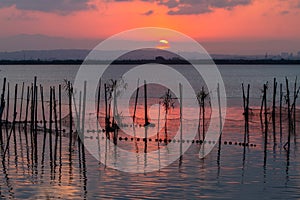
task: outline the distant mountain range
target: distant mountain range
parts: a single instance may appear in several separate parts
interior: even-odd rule
[[[83,49],[59,49],[57,50],[31,50],[8,52],[0,52],[0,60],[42,60],[46,61],[57,60],[84,60],[91,50]],[[173,59],[172,55],[167,53],[163,53],[160,51],[151,51],[153,52],[140,51],[133,55],[126,55],[121,58],[125,60],[148,59],[154,59],[158,56],[162,56],[166,59]],[[237,55],[227,55],[213,54],[210,56],[214,59],[245,59],[250,60],[261,59],[265,59],[266,57],[262,55],[245,56]],[[114,58],[118,55],[122,54],[122,51],[95,51],[94,54],[98,54],[94,56],[98,58],[101,54],[101,59],[106,60],[110,60]],[[180,52],[180,56],[190,59],[197,59],[197,54],[194,52]],[[280,59],[280,57],[276,56],[278,57],[273,57],[273,59]]]
[[[45,61],[54,60],[83,60],[96,45],[104,39],[79,39],[49,36],[37,34],[34,35],[24,34],[5,37],[0,37],[0,60],[47,60]],[[222,42],[202,42],[203,47],[210,53],[213,52],[227,52],[223,54],[211,54],[212,58],[217,59],[271,59],[278,60],[282,58],[287,59],[300,59],[300,52],[291,56],[293,54],[287,53],[282,53],[279,55],[273,55],[262,53],[267,45],[270,49],[274,49],[278,52],[288,52],[288,49],[293,50],[295,52],[297,48],[292,48],[293,45],[298,47],[300,43],[292,44],[286,41],[284,46],[280,45],[279,41],[268,41],[262,42],[258,41],[254,42],[247,41],[227,42]],[[153,54],[148,52],[146,53],[140,52],[133,57],[128,57],[125,59],[153,59],[157,56],[162,56],[168,59],[170,59],[169,55],[158,55],[154,52]],[[104,51],[100,52],[95,52],[103,58],[108,60],[113,58],[121,53],[121,51]],[[180,55],[189,59],[197,59],[198,55],[194,52],[179,52]],[[247,53],[239,50],[240,46],[246,46],[248,51]],[[246,55],[250,52],[254,52],[253,55]],[[20,49],[25,49],[22,51],[17,51]],[[248,56],[238,55],[238,54],[243,54]],[[231,53],[233,52],[239,52],[237,53]]]
[[[54,60],[77,59],[81,60],[85,58],[92,49],[104,39],[86,39],[82,38],[80,39],[59,37],[37,34],[32,35],[28,34],[21,34],[19,35],[4,37],[0,37],[0,60]],[[280,58],[289,59],[300,59],[300,42],[283,41],[278,41],[268,40],[258,41],[238,40],[236,41],[200,41],[200,43],[211,55],[215,59],[282,59]],[[105,58],[110,59],[121,52],[111,51],[107,51],[103,52],[98,52]],[[193,59],[197,59],[196,53],[191,52],[179,52],[179,55]],[[153,59],[154,55],[147,54],[147,56],[141,55],[141,59]],[[267,53],[269,49],[279,53]],[[126,45],[126,42],[120,44],[120,46]],[[215,54],[211,52],[222,52]],[[294,56],[293,54],[287,52],[294,52]],[[25,51],[19,51],[23,49]]]

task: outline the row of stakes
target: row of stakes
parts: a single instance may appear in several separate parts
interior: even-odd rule
[[[163,143],[161,142],[168,143],[186,143],[201,144],[207,144],[205,143],[211,144],[215,144],[216,142],[216,141],[190,140],[186,140],[164,139],[140,138],[136,138],[130,137],[132,138],[124,137],[119,137],[119,141],[135,141],[152,142],[156,142]],[[226,145],[245,146],[252,147],[256,147],[256,144],[248,143],[236,142],[228,141],[224,141],[223,144]],[[91,136],[85,136],[85,139],[92,139],[95,137]],[[102,136],[102,140],[106,139],[106,137]],[[95,139],[97,139],[100,137],[96,136]]]
[[[194,140],[178,140],[172,139],[174,140],[168,139],[157,139],[157,138],[154,140],[150,138],[149,139],[143,138],[133,138],[123,137],[119,137],[119,141],[123,141],[121,140],[128,141],[133,141],[135,140],[139,142],[139,141],[143,141],[144,143],[147,139],[150,143],[151,142],[153,141],[163,143],[161,142],[168,143],[172,143],[170,142],[177,143],[186,143],[184,142],[190,143],[188,142],[199,144],[207,143],[210,144],[215,144],[216,142],[217,141],[212,141]],[[228,141],[224,141],[223,144],[226,145],[234,145],[256,147],[256,144],[248,143],[236,142]],[[87,130],[87,133],[97,133],[105,132],[105,129],[101,129],[103,130]],[[89,139],[93,139],[93,136],[87,136],[84,138]],[[62,132],[66,132],[65,128],[60,131]],[[38,122],[43,123],[42,121],[38,121]],[[98,139],[98,136],[96,136],[96,139]],[[102,137],[102,139],[105,139],[105,137]]]

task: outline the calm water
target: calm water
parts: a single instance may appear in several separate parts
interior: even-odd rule
[[[99,162],[85,149],[80,148],[76,140],[73,145],[73,152],[69,154],[69,141],[67,132],[62,139],[62,151],[57,151],[57,158],[50,159],[51,152],[54,157],[54,149],[50,150],[48,134],[46,141],[46,147],[43,154],[42,142],[44,137],[43,131],[38,134],[38,155],[37,162],[33,159],[30,141],[26,141],[26,131],[16,126],[16,146],[12,138],[6,157],[1,162],[0,194],[2,198],[20,199],[24,198],[33,199],[71,199],[128,198],[169,198],[180,199],[184,198],[227,199],[255,199],[300,199],[300,152],[298,143],[300,130],[299,113],[297,113],[297,135],[292,137],[291,150],[289,154],[283,147],[287,140],[286,116],[284,116],[284,127],[281,135],[278,122],[276,124],[276,135],[274,136],[271,124],[269,128],[267,148],[264,152],[264,143],[265,139],[258,115],[254,115],[250,118],[249,139],[250,146],[245,147],[239,143],[244,143],[244,119],[242,114],[241,83],[251,84],[250,99],[250,107],[257,113],[257,109],[260,105],[262,85],[268,80],[270,84],[268,98],[271,96],[273,78],[276,77],[279,83],[283,83],[286,76],[293,82],[296,75],[300,76],[300,66],[275,66],[271,65],[263,66],[250,66],[226,65],[218,66],[225,84],[228,103],[227,113],[221,146],[217,145],[205,159],[199,159],[199,152],[201,144],[194,142],[184,155],[168,166],[156,172],[144,173],[127,173],[112,169]],[[32,81],[34,76],[38,76],[38,83],[45,85],[45,99],[50,97],[46,86],[64,84],[64,79],[74,80],[79,66],[0,66],[1,83],[4,76],[10,83],[10,98],[12,103],[14,83],[29,85]],[[144,152],[145,144],[142,140],[138,141],[127,140],[118,141],[118,146],[133,152]],[[169,125],[172,133],[172,128],[178,127],[178,108],[170,113]],[[136,160],[127,160],[135,166],[137,161],[145,164],[151,158],[137,156]],[[63,116],[67,115],[67,95],[63,95]],[[153,141],[148,143],[147,150],[157,150],[157,143]],[[157,120],[157,110],[149,110],[152,121]],[[135,127],[136,134],[143,137],[144,127]],[[168,155],[160,155],[157,165],[164,162]],[[99,133],[99,140],[105,140],[104,133]],[[86,130],[93,129],[92,125],[86,123]],[[11,131],[4,128],[3,133],[6,140],[6,134]],[[142,108],[142,101],[138,103],[138,113]],[[156,127],[151,127],[149,133],[156,132]],[[105,149],[114,148],[110,144],[106,144]],[[194,111],[198,116],[198,108],[189,108]],[[184,128],[183,133],[188,132],[190,128]],[[191,119],[186,119],[190,124],[194,124]],[[55,137],[53,133],[52,140],[54,146]],[[126,135],[119,133],[123,139]],[[118,155],[106,155],[115,156],[118,160]],[[20,99],[20,91],[17,99]],[[272,101],[268,101],[269,107]],[[9,110],[13,109],[11,104]],[[163,120],[159,123],[163,124]]]

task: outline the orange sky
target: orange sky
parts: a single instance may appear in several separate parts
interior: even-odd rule
[[[167,11],[181,9],[177,7],[171,9],[166,6],[168,4],[160,5],[157,0],[139,1],[126,1],[96,0],[88,3],[93,6],[93,9],[72,10],[67,12],[54,10],[45,10],[48,8],[37,9],[33,6],[29,8],[23,8],[19,5],[15,4],[9,5],[0,5],[0,24],[1,26],[0,37],[7,37],[20,34],[42,34],[42,35],[81,39],[96,39],[105,38],[118,32],[133,28],[148,26],[154,26],[174,29],[188,35],[201,42],[208,43],[237,42],[241,41],[245,42],[256,41],[289,41],[293,44],[299,44],[300,38],[300,1],[290,0],[254,0],[250,3],[246,5],[240,5],[229,7],[220,7],[209,5],[210,12],[196,14],[170,15]],[[291,47],[291,51],[297,51],[297,46]],[[172,0],[161,0],[165,3]],[[189,0],[186,2],[197,2],[194,0]],[[270,44],[271,52],[273,47]],[[300,45],[298,49],[300,52]]]

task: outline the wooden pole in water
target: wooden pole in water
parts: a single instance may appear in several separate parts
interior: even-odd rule
[[[247,90],[247,94],[246,109],[246,121],[247,127],[246,131],[247,135],[247,143],[249,143],[249,109],[250,93],[250,84],[248,84]]]
[[[284,146],[285,148],[287,144],[288,148],[287,149],[287,151],[289,155],[290,149],[290,145],[291,129],[291,116],[290,101],[290,93],[289,89],[288,80],[286,76],[286,87],[287,95],[286,95],[288,107],[288,140],[286,144]]]
[[[31,116],[30,114],[30,130],[31,140],[31,144],[34,144],[34,136],[33,132],[34,126],[34,106],[35,108],[34,103],[34,87],[32,83],[31,86],[31,105],[30,110],[31,108],[30,112]],[[32,149],[33,147],[35,145],[32,145]]]
[[[150,125],[149,124],[148,118],[147,103],[147,84],[145,79],[144,82],[144,104],[145,112],[144,110],[145,114],[144,112],[145,116],[145,122],[144,126]]]
[[[220,137],[222,134],[222,114],[221,107],[220,92],[220,87],[218,82],[217,87],[217,92],[218,98],[219,112],[219,116],[220,130],[219,129],[220,133]]]
[[[205,94],[204,87],[202,86],[203,95],[204,95],[202,98],[202,122],[203,136],[203,142],[205,139],[205,96],[204,98]]]
[[[246,137],[247,127],[247,114],[246,103],[246,99],[244,85],[242,82],[242,89],[243,103],[244,112],[243,115],[244,113],[245,126],[244,141]]]
[[[16,109],[17,99],[17,89],[18,85],[16,84],[15,88],[15,92],[14,107],[13,119],[12,124],[12,129],[11,127],[9,135],[7,131],[7,135],[8,134],[7,138],[7,142],[6,147],[3,154],[3,158],[5,157],[6,153],[9,149],[9,144],[12,133],[14,132],[14,140],[15,152],[16,160],[17,158],[16,138],[14,127],[15,127],[15,123],[17,115]],[[16,161],[17,163],[17,159]]]
[[[34,136],[35,152],[34,150],[35,156],[35,161],[37,164],[37,149],[38,151],[37,144],[37,124],[38,120],[37,116],[38,104],[38,100],[37,83],[37,78],[35,75],[34,80]]]
[[[108,111],[108,104],[107,100],[108,102],[107,95],[107,86],[108,85],[104,84],[105,94],[105,128],[106,136],[109,140],[109,126]]]
[[[201,102],[200,104],[201,100],[200,102],[198,98],[199,111],[199,115],[198,118],[199,116],[198,127],[198,134],[199,142],[201,139],[201,112],[202,114]]]
[[[262,92],[263,92],[262,102],[261,100],[260,116],[261,121],[262,123],[262,116],[264,104],[265,97],[264,88]]]
[[[282,142],[282,104],[283,94],[282,87],[282,83],[280,83],[280,111],[279,115],[280,119],[279,118],[280,122],[280,142]]]
[[[167,128],[168,122],[167,124],[168,120],[168,111],[169,107],[168,102],[166,102],[165,107],[165,140],[166,142],[168,137],[167,136]],[[169,96],[170,90],[168,89],[167,91],[166,98],[170,97]],[[166,100],[168,100],[167,98]]]
[[[45,156],[43,155],[45,151],[46,135],[47,128],[46,127],[46,121],[45,114],[44,101],[43,88],[41,84],[40,87],[41,101],[42,111],[43,125],[44,131],[43,142],[42,153],[43,151],[42,155]]]
[[[117,100],[116,89],[118,88],[114,88],[113,93],[113,114],[112,125],[114,133],[113,141],[116,146],[117,142],[117,133],[118,129],[117,125],[115,121],[116,120],[115,118],[117,114]]]
[[[16,84],[15,87],[14,105],[13,112],[13,117],[14,115],[13,119],[14,119],[12,123],[13,137],[14,143],[14,147],[16,159],[17,159],[18,155],[17,157],[17,143],[15,129],[15,125],[17,114],[17,98],[18,84]]]
[[[246,115],[246,101],[245,96],[244,85],[242,82],[242,89],[243,101],[244,115]]]
[[[160,106],[161,106],[159,101],[158,107],[159,105],[158,110],[158,119],[157,132],[157,142],[159,140],[160,126]],[[134,127],[134,122],[133,125]]]
[[[219,169],[220,163],[221,148],[222,140],[222,112],[221,107],[222,109],[221,105],[220,92],[220,87],[218,82],[217,87],[217,93],[218,99],[219,115],[219,122],[220,130],[219,128],[220,135],[219,140],[218,155],[217,159],[218,167]]]
[[[276,144],[276,119],[275,121],[276,113],[276,99],[277,87],[277,83],[276,78],[274,78],[273,89],[273,98],[272,113],[272,118],[273,132],[274,144]]]
[[[31,152],[30,156],[31,154],[31,161],[33,164],[35,152],[34,151],[34,135],[33,130],[34,124],[33,120],[34,116],[34,101],[33,103],[34,99],[34,94],[33,83],[31,83],[31,91],[30,108],[30,140]]]
[[[98,89],[97,105],[97,110],[96,117],[97,121],[96,122],[97,128],[96,132],[97,130],[97,135],[98,149],[99,161],[101,157],[100,146],[100,135],[99,131],[100,115],[99,117],[100,113],[100,109],[101,93],[101,80],[100,78]]]
[[[57,111],[56,100],[55,92],[56,94],[55,89],[55,88],[54,86],[52,91],[53,95],[53,108],[54,112],[55,128],[55,139],[54,154],[54,163],[56,166],[57,155],[58,139],[59,135],[58,128]]]
[[[133,118],[133,125],[134,125],[136,114],[137,105],[139,92],[139,78],[137,82],[137,87],[135,101],[134,109]]]
[[[264,109],[265,125],[264,138],[265,136],[264,140],[265,138],[264,145],[264,170],[266,166],[267,156],[267,150],[268,134],[268,129],[267,112],[267,95],[266,97],[267,86],[268,85],[264,84],[263,89],[263,100],[262,105],[264,105]],[[261,120],[262,122],[262,117]]]
[[[84,133],[85,129],[84,131],[85,125],[84,127],[85,123],[86,107],[86,95],[87,81],[84,81],[84,85],[83,98],[82,114],[82,122],[81,131],[82,129],[81,133],[82,135],[81,139],[83,145],[84,143]]]
[[[26,105],[25,117],[25,121],[24,128],[26,129],[25,134],[27,145],[28,147],[28,143],[27,130],[27,125],[28,115],[30,96],[30,88],[31,87],[27,86],[27,97],[26,102],[27,100]]]
[[[19,123],[21,123],[22,113],[23,108],[23,104],[24,90],[24,81],[22,84],[21,95],[20,110],[19,119]]]
[[[6,128],[8,128],[7,125],[8,125],[9,115],[9,108],[10,98],[9,100],[10,96],[10,90],[8,89],[10,89],[9,85],[9,81],[7,84],[7,105],[6,109],[7,107],[6,112]]]
[[[53,160],[52,153],[52,87],[50,87],[50,96],[49,111],[49,148],[50,154],[49,152],[50,157],[50,161],[51,169],[52,169]]]
[[[62,107],[61,103],[62,105],[61,92],[61,84],[59,84],[59,143],[60,141],[59,146],[59,154],[60,160],[61,162],[62,150]]]
[[[294,86],[294,93],[293,108],[293,132],[295,136],[296,133],[296,107],[297,91],[297,77],[296,75]]]
[[[5,106],[5,102],[4,98],[6,85],[6,78],[4,78],[3,83],[3,85],[1,97],[1,101],[0,103],[1,103],[0,107],[1,111],[0,116],[0,135],[1,133],[0,137],[1,141],[0,142],[1,142],[0,146],[2,147],[3,141],[2,126],[3,125],[2,118],[4,112]]]
[[[97,108],[96,119],[97,119],[96,123],[97,131],[96,129],[97,133],[97,137],[98,151],[99,160],[101,160],[100,142],[100,134],[99,130],[100,118],[101,114],[100,116],[100,110],[101,94],[101,79],[100,77],[98,91],[97,104]],[[80,145],[79,143],[78,145]],[[79,112],[80,114],[80,111]]]
[[[81,120],[80,122],[81,118],[81,111],[82,107],[81,109],[82,103],[82,91],[80,91],[79,94],[79,104],[78,108],[79,106],[78,113],[78,118],[77,122],[78,120],[77,127],[78,132],[79,130],[78,139],[78,146],[80,149],[80,144],[82,135],[81,124]]]
[[[45,114],[44,99],[43,89],[42,85],[40,85],[40,89],[41,101],[42,112],[43,124],[44,132],[46,135],[46,128],[47,130],[46,125],[46,119]]]
[[[98,126],[99,120],[100,108],[100,104],[101,90],[101,80],[100,78],[98,90],[97,103],[97,111],[96,115],[97,123],[97,128]]]
[[[265,146],[267,143],[268,129],[268,125],[267,110],[267,86],[268,85],[264,84],[264,107],[265,123]]]
[[[183,132],[183,127],[182,118],[183,108],[183,104],[182,89],[182,85],[183,84],[179,83],[179,87],[180,101],[180,157],[182,157],[183,151],[182,153],[182,148]]]
[[[69,124],[70,128],[69,141],[69,150],[71,156],[72,148],[72,134],[73,136],[72,123],[73,119],[72,118],[72,97],[73,91],[72,86],[69,80],[68,82],[68,90],[69,94],[68,92],[69,96],[68,94],[69,98],[69,120],[70,120]]]

